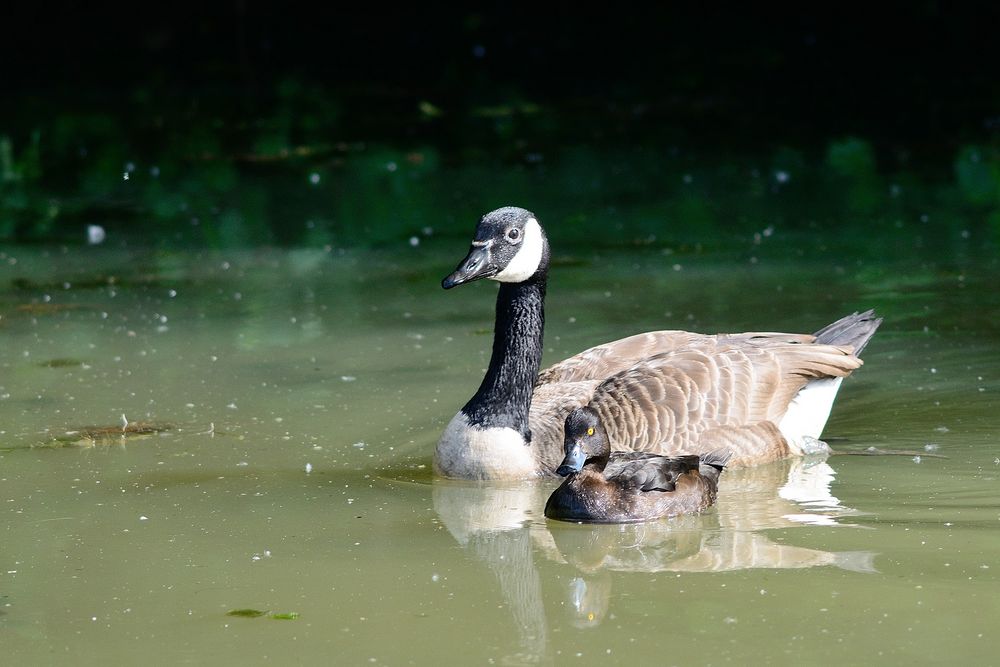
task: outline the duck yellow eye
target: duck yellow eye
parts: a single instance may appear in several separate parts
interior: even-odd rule
[[[594,434],[594,429],[593,427],[589,427],[586,432],[587,435],[589,436],[593,436]]]

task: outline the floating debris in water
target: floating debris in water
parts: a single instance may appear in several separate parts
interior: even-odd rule
[[[16,311],[33,315],[42,315],[55,314],[71,310],[76,310],[84,307],[77,304],[45,303],[30,303],[26,304],[20,304],[16,307]]]
[[[353,382],[357,379],[355,376],[347,375],[343,375],[339,378],[344,382]]]
[[[37,366],[45,368],[60,368],[81,367],[88,368],[86,364],[80,360],[68,358],[56,358],[37,363]]]
[[[305,472],[308,474],[312,472],[313,468],[313,467],[310,463],[306,463],[305,466]]]
[[[88,244],[93,245],[97,245],[103,243],[106,238],[106,230],[101,226],[92,224],[87,226],[86,231]],[[126,174],[126,181],[127,179],[127,172]]]
[[[236,609],[226,612],[226,616],[246,618],[257,618],[267,616],[275,620],[295,620],[299,618],[299,612],[271,612],[249,608],[245,609]]]
[[[921,459],[922,460],[920,455],[917,455],[912,458],[913,462],[918,464],[921,463]]]
[[[924,446],[924,450],[930,452],[936,451],[941,447],[937,444],[929,443]]]
[[[172,424],[161,422],[129,422],[123,413],[119,425],[107,426],[90,426],[68,431],[41,446],[54,447],[73,446],[90,447],[100,445],[121,444],[127,440],[141,439],[175,429]]]

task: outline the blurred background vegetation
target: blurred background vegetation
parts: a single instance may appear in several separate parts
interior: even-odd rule
[[[227,2],[195,7],[87,6],[80,2],[4,9],[0,119],[0,242],[86,244],[88,225],[104,228],[109,242],[236,247],[264,244],[374,247],[416,245],[430,237],[466,237],[480,214],[499,205],[516,204],[536,210],[555,240],[695,248],[784,237],[824,246],[841,243],[876,254],[902,250],[930,255],[966,250],[993,253],[1000,242],[1000,56],[995,31],[1000,14],[995,4],[926,2],[808,7],[786,5],[585,9],[575,4],[489,5],[482,11],[439,6],[368,9]]]

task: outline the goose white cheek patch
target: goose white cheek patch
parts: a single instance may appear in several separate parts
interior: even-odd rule
[[[524,236],[520,248],[504,270],[491,278],[500,282],[516,283],[524,281],[531,277],[537,270],[541,261],[544,244],[540,225],[533,217],[524,225]]]

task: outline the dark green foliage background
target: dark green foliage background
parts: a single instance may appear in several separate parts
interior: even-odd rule
[[[141,20],[122,6],[57,5],[4,11],[11,30],[2,46],[5,99],[0,112],[0,241],[84,243],[87,224],[102,225],[112,242],[227,247],[258,245],[394,246],[430,236],[466,236],[483,211],[513,202],[536,210],[558,243],[649,244],[689,250],[801,234],[803,247],[843,245],[862,253],[992,252],[1000,240],[1000,79],[995,78],[997,10],[989,5],[920,3],[827,9],[779,7],[582,10],[572,4],[459,11],[445,6],[403,10],[276,7],[244,3],[158,10]]]

